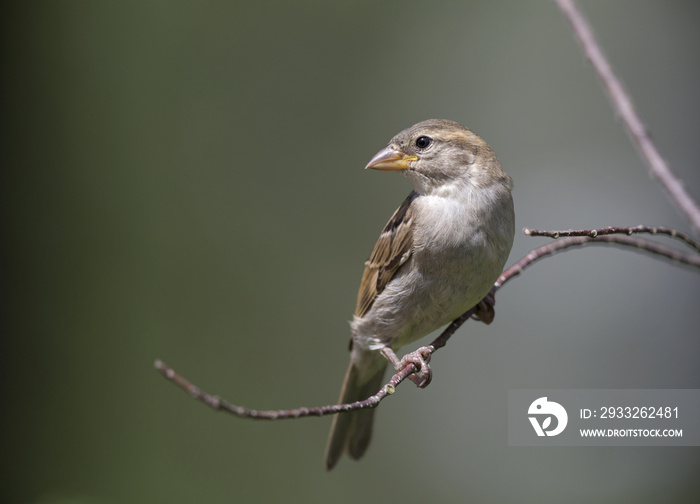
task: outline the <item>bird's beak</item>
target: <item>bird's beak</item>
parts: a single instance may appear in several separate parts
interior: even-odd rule
[[[410,156],[400,151],[392,145],[389,145],[378,152],[370,161],[366,166],[365,169],[369,168],[374,169],[388,171],[409,169],[409,163],[418,160],[418,156]]]

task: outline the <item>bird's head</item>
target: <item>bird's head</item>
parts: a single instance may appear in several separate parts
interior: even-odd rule
[[[475,187],[483,187],[507,177],[503,172],[495,155],[487,143],[470,130],[453,121],[438,119],[431,119],[416,124],[397,134],[384,149],[380,150],[365,167],[379,170],[400,171],[410,180],[416,190],[421,193],[426,193],[448,184],[463,182]]]

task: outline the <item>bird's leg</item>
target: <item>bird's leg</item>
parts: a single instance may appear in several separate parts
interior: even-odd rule
[[[414,351],[405,355],[399,360],[394,351],[389,347],[385,347],[381,349],[382,355],[393,365],[395,370],[399,371],[404,368],[410,363],[418,370],[407,377],[420,388],[424,388],[428,386],[432,379],[432,372],[429,363],[431,355],[435,349],[432,345],[421,347]]]
[[[477,311],[472,317],[476,320],[480,321],[488,325],[494,320],[495,314],[495,297],[493,291],[491,291],[476,305]]]

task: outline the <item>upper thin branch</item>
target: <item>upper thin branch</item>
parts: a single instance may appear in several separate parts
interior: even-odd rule
[[[653,174],[691,222],[697,231],[700,231],[700,208],[686,190],[682,181],[675,176],[651,139],[645,127],[637,113],[628,94],[623,87],[603,53],[585,19],[577,8],[573,0],[555,0],[556,4],[571,24],[576,37],[601,80],[615,110],[627,128],[650,168]]]
[[[527,228],[522,229],[525,235],[532,236],[544,236],[557,239],[561,237],[576,236],[585,236],[593,238],[599,236],[615,234],[624,234],[629,235],[642,233],[656,235],[665,235],[679,240],[700,253],[700,243],[694,240],[687,234],[668,227],[658,226],[647,226],[641,225],[632,227],[610,227],[586,230],[558,230],[554,231],[538,230]]]

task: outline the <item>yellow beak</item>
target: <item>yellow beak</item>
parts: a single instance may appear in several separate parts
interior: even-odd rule
[[[409,168],[409,163],[418,160],[418,156],[410,156],[403,153],[391,145],[389,145],[377,153],[364,168],[367,168],[388,171],[401,170]]]

